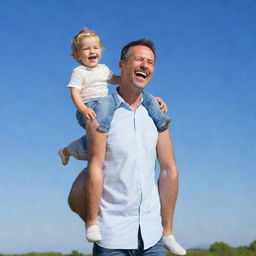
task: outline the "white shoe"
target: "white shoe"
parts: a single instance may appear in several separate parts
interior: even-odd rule
[[[99,227],[98,225],[93,225],[89,227],[87,227],[86,231],[87,229],[86,237],[89,242],[97,242],[102,240],[102,238]]]
[[[178,255],[186,255],[186,250],[176,241],[174,236],[172,235],[171,235],[167,237],[165,236],[163,236],[164,247],[172,253]]]
[[[63,150],[64,149],[60,149],[58,152],[58,154],[60,157],[63,165],[67,165],[69,161],[69,157],[70,159],[69,155],[68,157],[64,155]]]

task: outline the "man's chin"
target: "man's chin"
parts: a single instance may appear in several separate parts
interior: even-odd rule
[[[135,81],[134,79],[134,85],[135,83],[136,87],[144,88],[147,84],[149,81],[145,79],[144,80],[140,80],[136,79]]]
[[[147,83],[135,83],[135,85],[137,88],[142,90],[146,87]]]

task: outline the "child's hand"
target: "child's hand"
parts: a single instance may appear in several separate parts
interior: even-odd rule
[[[156,97],[157,102],[158,101],[160,109],[163,113],[167,113],[168,109],[166,104],[160,97]]]
[[[96,113],[91,108],[87,107],[88,108],[84,109],[82,113],[84,117],[90,121],[93,121],[96,117]]]

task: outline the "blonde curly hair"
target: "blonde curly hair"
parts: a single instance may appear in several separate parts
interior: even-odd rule
[[[72,40],[71,51],[71,55],[75,60],[79,61],[78,51],[79,51],[82,39],[89,37],[94,37],[98,39],[100,47],[103,48],[102,43],[97,33],[91,30],[90,30],[86,27],[84,27],[79,33],[74,36]]]

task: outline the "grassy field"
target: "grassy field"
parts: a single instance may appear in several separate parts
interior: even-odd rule
[[[248,251],[241,251],[235,250],[228,252],[212,252],[209,250],[203,250],[200,249],[196,250],[187,250],[187,256],[256,256],[256,252]],[[0,254],[0,256],[70,256],[73,254],[65,254],[49,252],[50,253],[37,253],[31,252],[33,253],[21,254]],[[78,254],[81,256],[93,256],[90,254]],[[166,255],[170,256],[174,254],[167,253]]]
[[[212,252],[209,250],[205,250],[200,249],[196,250],[187,250],[187,256],[256,256],[256,252],[248,251],[241,251],[235,250],[228,252]],[[65,254],[49,252],[50,253],[37,253],[31,252],[33,253],[21,254],[0,254],[0,256],[70,256],[73,254]],[[81,256],[92,256],[92,254],[78,254]],[[174,254],[167,253],[166,255],[170,256]]]
[[[217,242],[211,245],[209,249],[208,250],[200,249],[187,250],[187,256],[256,256],[256,241],[254,241],[248,246],[241,246],[237,248],[233,248],[228,245],[228,244],[221,242]],[[46,253],[40,253],[34,252],[23,254],[1,254],[0,252],[0,256],[91,256],[91,254],[87,254],[78,253],[80,252],[74,250],[69,254],[65,254],[52,252]],[[168,256],[173,254],[171,254],[167,253]]]

